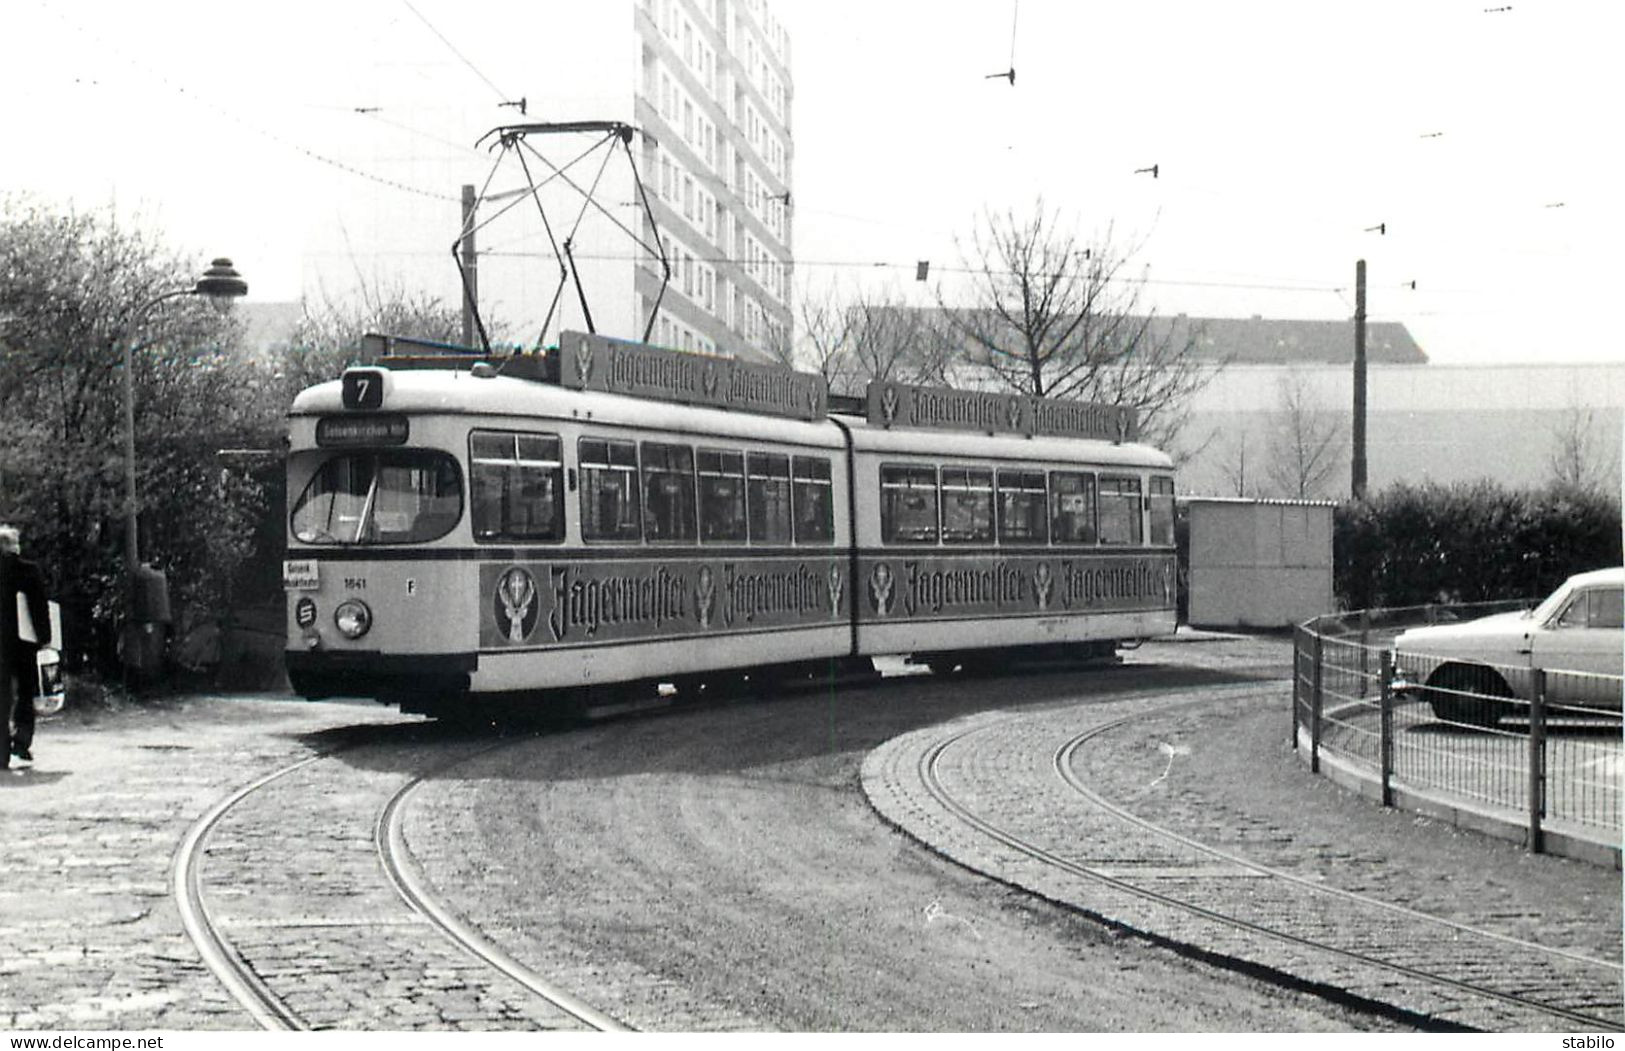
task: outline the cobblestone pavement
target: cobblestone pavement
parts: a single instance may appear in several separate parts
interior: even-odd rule
[[[307,704],[281,697],[201,698],[107,715],[42,721],[33,749],[37,759],[32,769],[0,772],[0,821],[7,847],[0,911],[0,1029],[189,1030],[253,1028],[253,1023],[206,968],[182,927],[170,882],[174,854],[192,823],[221,797],[255,778],[310,754],[304,735],[332,726],[398,721],[400,715],[373,705]]]
[[[1393,914],[1295,887],[1148,831],[1095,806],[1060,780],[1051,760],[1060,746],[1091,727],[1167,705],[1171,698],[1156,696],[1102,706],[1060,706],[1041,713],[992,713],[899,736],[873,751],[864,765],[864,788],[879,812],[916,838],[971,868],[1176,945],[1273,970],[1424,1016],[1492,1031],[1556,1026],[1556,1019],[1403,980],[1388,972],[1259,938],[1058,870],[964,824],[925,791],[921,758],[953,732],[972,731],[943,756],[942,782],[971,811],[1073,863],[1229,914],[1369,939],[1368,950],[1427,971],[1429,955],[1459,953],[1482,958],[1484,978],[1530,975],[1568,990],[1586,981],[1597,987],[1589,1013],[1620,1019],[1618,969],[1548,960],[1524,947],[1440,927],[1426,935]],[[1074,770],[1104,799],[1181,836],[1313,883],[1357,892],[1431,916],[1615,963],[1620,959],[1619,873],[1564,859],[1530,857],[1508,844],[1376,807],[1347,793],[1314,804],[1302,790],[1279,779],[1295,773],[1291,756],[1261,754],[1260,739],[1278,739],[1285,687],[1207,690],[1201,707],[1136,719],[1091,741],[1077,756]],[[1270,908],[1294,910],[1272,918]]]

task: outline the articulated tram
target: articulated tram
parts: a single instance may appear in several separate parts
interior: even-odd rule
[[[899,653],[939,671],[1031,655],[1094,655],[1175,629],[1174,477],[1168,456],[1135,441],[1132,411],[1019,396],[871,383],[866,402],[833,406],[819,376],[568,332],[553,353],[502,358],[388,356],[300,394],[289,413],[286,665],[294,689],[305,696],[364,695],[411,710],[450,715],[486,702],[536,704],[661,682],[697,688],[748,676],[762,681]]]

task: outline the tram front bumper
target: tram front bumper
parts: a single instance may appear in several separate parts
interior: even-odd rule
[[[292,690],[308,699],[349,696],[389,700],[406,695],[466,693],[479,660],[475,654],[387,654],[374,651],[290,650],[284,652],[286,670]]]

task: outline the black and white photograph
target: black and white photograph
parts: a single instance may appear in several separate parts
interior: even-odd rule
[[[1625,345],[1607,322],[1625,219],[1609,112],[1625,15],[1601,0],[1234,0],[364,0],[219,6],[194,0],[15,0],[0,19],[0,705],[8,714],[0,780],[0,1027],[10,1048],[184,1051],[227,1038],[490,1042],[512,1035],[856,1041],[965,1034],[1178,1043],[1228,1035],[1321,1041],[1479,1032],[1606,1051],[1625,1027],[1622,931]]]

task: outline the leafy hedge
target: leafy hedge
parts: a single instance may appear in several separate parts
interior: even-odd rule
[[[1541,598],[1572,573],[1621,564],[1621,512],[1619,502],[1606,494],[1559,483],[1540,490],[1510,490],[1488,480],[1474,483],[1395,485],[1364,501],[1338,505],[1334,528],[1334,585],[1342,609],[1406,606],[1445,601],[1480,601],[1518,597]]]

